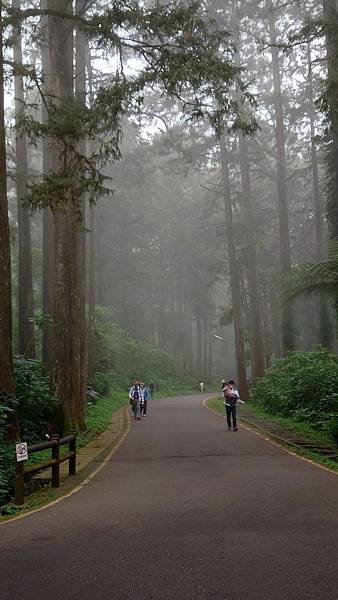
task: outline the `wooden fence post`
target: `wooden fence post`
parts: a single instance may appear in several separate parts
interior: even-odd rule
[[[57,445],[56,443],[52,448],[52,459],[56,459],[58,461],[57,463],[52,465],[52,488],[56,488],[60,487],[60,474],[59,476],[60,470],[59,460],[60,458],[60,448],[59,441],[60,437],[58,434],[54,434],[51,439],[57,441]]]
[[[23,505],[25,501],[24,494],[24,462],[22,461],[18,462],[16,459],[16,464],[15,487],[15,503],[18,505]]]
[[[76,475],[76,434],[74,431],[74,437],[70,440],[69,445],[69,451],[75,452],[74,453],[74,454],[69,460],[69,476],[73,476]]]

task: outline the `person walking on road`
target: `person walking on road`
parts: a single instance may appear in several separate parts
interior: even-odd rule
[[[141,419],[140,412],[141,394],[142,395],[141,389],[138,381],[136,379],[133,385],[130,389],[129,394],[130,404],[131,404],[134,415],[134,419],[136,420],[140,420]]]
[[[147,406],[149,398],[149,393],[147,388],[144,383],[142,383],[140,384],[141,392],[141,409],[140,411],[141,413],[144,417],[147,416]]]
[[[223,391],[225,402],[226,415],[227,419],[228,430],[238,431],[237,422],[237,402],[244,404],[244,401],[240,400],[239,393],[237,389],[233,380],[229,380],[227,384],[224,386]]]

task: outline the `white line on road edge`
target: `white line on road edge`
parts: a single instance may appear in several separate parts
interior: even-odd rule
[[[281,444],[277,443],[272,438],[266,437],[260,432],[256,430],[248,425],[244,425],[242,421],[241,427],[254,434],[258,436],[271,444],[281,449],[285,452],[292,456],[296,457],[298,459],[308,463],[316,467],[326,471],[337,476],[338,472],[325,466],[318,463],[312,460],[302,456],[290,450]],[[202,403],[205,408],[206,408],[223,419],[227,418],[226,417],[212,408],[205,403],[211,398],[205,398]]]
[[[12,518],[6,521],[0,522],[0,526],[3,525],[7,525],[13,522],[27,517],[33,514],[41,511],[51,507],[68,498],[79,491],[93,479],[106,465],[111,459],[116,452],[127,436],[130,430],[131,426],[131,419],[130,414],[129,407],[130,406],[126,407],[127,423],[127,428],[123,435],[116,445],[112,449],[99,466],[80,484],[73,489],[68,493],[50,502],[45,505],[27,512],[23,514]]]

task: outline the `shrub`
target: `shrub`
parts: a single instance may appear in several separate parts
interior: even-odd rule
[[[35,360],[29,360],[21,358],[16,358],[14,363],[15,383],[15,393],[17,404],[17,412],[21,436],[21,438],[30,443],[41,440],[47,429],[47,424],[52,418],[57,408],[57,400],[50,392],[50,387],[49,378],[44,374],[42,364]]]
[[[105,372],[96,372],[92,381],[92,386],[95,391],[99,394],[103,396],[108,395],[111,389],[112,383],[112,374],[109,371]]]
[[[310,424],[316,428],[328,433],[335,439],[337,433],[338,413],[338,357],[331,354],[327,349],[322,348],[313,352],[296,352],[290,353],[284,358],[280,360],[256,383],[251,392],[252,401],[272,414],[287,417],[291,416],[297,420]]]
[[[48,422],[52,417],[57,406],[56,399],[50,394],[48,377],[44,375],[42,367],[38,361],[16,358],[14,363],[15,385],[15,402],[21,437],[30,444],[41,440],[46,432]],[[14,452],[14,444],[6,442],[6,434],[9,412],[13,409],[9,407],[14,401],[3,394],[0,398],[0,505],[7,499],[13,489],[15,473]]]
[[[15,474],[15,464],[14,460],[15,452],[15,445],[7,440],[9,420],[10,414],[13,413],[13,405],[16,401],[12,396],[0,391],[0,506],[8,498],[13,487]]]

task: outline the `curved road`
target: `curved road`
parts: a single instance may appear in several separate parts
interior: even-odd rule
[[[0,600],[217,600],[337,600],[338,593],[338,477],[292,456],[253,433],[242,428],[238,433],[225,431],[225,421],[201,405],[201,395],[152,402],[148,418],[132,424],[131,432],[114,457],[98,475],[80,491],[56,505],[26,518],[0,527]]]

